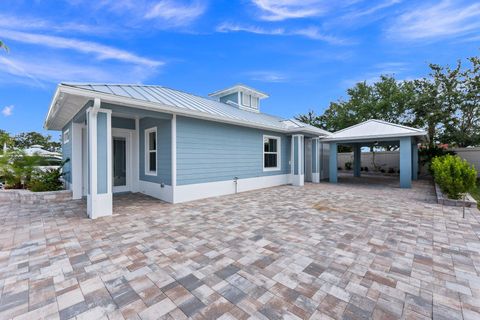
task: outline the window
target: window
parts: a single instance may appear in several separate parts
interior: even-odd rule
[[[254,108],[258,108],[258,98],[254,97],[252,97],[251,100],[252,104],[251,102],[251,107]]]
[[[242,96],[242,104],[245,106],[250,107],[251,105],[251,95],[250,95],[243,93]]]
[[[157,131],[156,127],[145,130],[145,174],[150,175],[157,175]]]
[[[280,170],[280,137],[268,136],[263,136],[263,143],[264,147],[263,151],[264,157],[264,171],[276,170]]]
[[[63,144],[67,144],[70,140],[70,131],[71,130],[67,129],[63,132]]]

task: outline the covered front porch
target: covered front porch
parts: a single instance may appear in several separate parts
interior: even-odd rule
[[[90,218],[112,215],[113,193],[141,192],[169,202],[172,192],[172,130],[175,130],[175,115],[136,109],[103,101],[99,99],[94,99],[87,102],[83,108],[79,111],[68,125],[63,128],[64,144],[64,158],[70,158],[69,167],[64,170],[68,173],[66,179],[74,199],[87,198],[87,213]]]

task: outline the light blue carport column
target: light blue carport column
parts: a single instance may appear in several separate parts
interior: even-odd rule
[[[411,188],[412,172],[412,141],[411,137],[401,137],[400,140],[400,188]]]
[[[412,180],[418,180],[418,169],[419,165],[418,150],[418,146],[413,137],[412,139],[412,143],[413,141],[412,148]]]
[[[331,143],[330,144],[330,148],[329,153],[330,151],[329,158],[329,181],[332,183],[337,183],[338,179],[337,176],[337,168],[338,170],[337,163],[337,143],[333,142]]]
[[[361,173],[361,145],[357,143],[353,145],[353,152],[354,156],[353,167],[354,176],[356,177],[360,177]]]

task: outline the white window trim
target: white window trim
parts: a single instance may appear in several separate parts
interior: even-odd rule
[[[70,142],[70,129],[66,129],[63,133],[62,140],[63,140],[63,144],[66,144]]]
[[[280,171],[281,169],[281,136],[263,135],[262,142],[262,148],[263,152],[262,163],[263,171]],[[276,151],[277,157],[277,166],[275,167],[266,168],[265,165],[265,154],[275,154],[275,152],[265,152],[264,143],[265,138],[278,140],[277,141],[277,153]]]
[[[145,137],[145,158],[144,162],[145,168],[144,166],[145,175],[154,176],[156,176],[158,171],[158,140],[157,127],[153,127],[151,128],[145,129],[145,133],[144,131]],[[155,150],[156,151],[150,151],[149,148],[149,134],[153,132],[155,132],[156,141]],[[156,156],[156,159],[157,163],[155,167],[156,169],[155,171],[151,171],[149,170],[150,166],[150,153],[153,153],[151,152],[155,152]]]

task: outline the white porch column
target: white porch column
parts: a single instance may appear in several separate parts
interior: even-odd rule
[[[71,163],[71,177],[72,185],[71,183],[72,195],[72,199],[81,199],[83,195],[82,187],[83,181],[83,174],[82,170],[83,166],[82,161],[82,131],[83,123],[72,123],[71,142],[72,140],[72,153],[70,161]]]
[[[292,135],[292,177],[293,175],[292,184],[295,186],[304,186],[304,136],[296,134],[297,135]]]
[[[112,215],[112,146],[111,123],[111,110],[104,109],[100,109],[100,99],[95,99],[93,108],[87,108],[88,149],[88,168],[89,166],[87,205],[87,212],[89,217],[93,219],[104,216]]]
[[[315,183],[319,183],[320,181],[320,143],[319,138],[312,138],[312,182]]]

